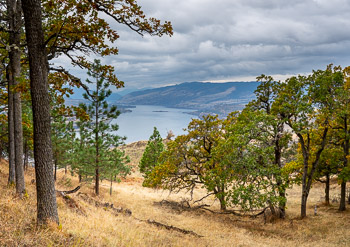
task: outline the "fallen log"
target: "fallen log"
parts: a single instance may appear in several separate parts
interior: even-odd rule
[[[192,235],[201,238],[199,237],[204,237],[192,231],[179,228],[174,226],[168,225],[152,220],[148,219],[150,220],[145,221],[149,224],[155,225],[155,226],[167,229],[167,230],[171,230],[176,231],[181,233],[186,234]]]
[[[210,212],[214,214],[232,214],[236,216],[242,216],[240,217],[246,216],[250,216],[248,217],[254,218],[261,215],[265,213],[266,209],[268,209],[268,207],[265,207],[265,208],[261,210],[254,210],[254,211],[261,211],[256,214],[252,214],[240,213],[239,212],[243,210],[233,210],[217,211],[212,210],[205,207],[202,207],[198,209],[202,209]]]
[[[66,195],[67,194],[71,194],[76,192],[80,190],[81,186],[80,185],[78,186],[72,190],[64,191],[60,191],[56,190],[56,192]]]
[[[110,209],[111,210],[117,215],[119,214],[117,213],[121,213],[127,216],[131,216],[132,215],[132,211],[130,209],[121,207],[115,207],[114,204],[111,204],[107,202],[106,203],[95,200],[88,196],[87,194],[78,192],[78,196],[81,198],[85,201],[89,203],[91,205],[95,205],[93,206],[103,208],[106,210]]]

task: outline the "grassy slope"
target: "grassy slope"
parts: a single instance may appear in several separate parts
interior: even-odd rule
[[[66,203],[62,197],[57,197],[61,227],[52,226],[48,229],[37,229],[35,225],[36,212],[35,199],[35,185],[30,183],[34,176],[33,170],[27,171],[26,178],[28,198],[24,200],[19,200],[14,197],[14,188],[7,188],[7,163],[1,160],[0,169],[0,246],[350,246],[350,215],[349,210],[342,213],[337,212],[337,204],[328,207],[322,206],[323,185],[316,184],[312,190],[309,201],[308,218],[304,220],[298,220],[299,210],[300,187],[296,186],[289,191],[287,216],[286,220],[268,224],[264,224],[261,216],[255,219],[230,215],[214,215],[206,211],[199,210],[193,211],[185,211],[170,205],[158,203],[164,199],[178,202],[189,197],[185,194],[169,194],[165,192],[148,189],[141,186],[142,180],[138,172],[133,173],[129,178],[113,187],[114,194],[109,197],[109,183],[102,182],[102,195],[98,197],[93,196],[93,189],[91,185],[86,185],[80,190],[82,194],[74,193],[69,197],[77,204],[78,208]],[[61,171],[56,185],[58,190],[71,189],[78,184],[77,178],[66,175]],[[148,219],[192,231],[203,236],[201,238],[147,224]],[[101,206],[96,208],[94,201],[113,203],[115,208],[119,207],[128,208],[133,212],[132,217],[122,213],[115,213],[112,209]],[[130,154],[135,167],[144,147],[144,143],[130,145],[126,150]],[[218,209],[218,203],[209,197],[205,204],[212,204],[212,209]],[[333,184],[331,194],[335,195],[339,193],[339,188],[338,184]],[[319,207],[317,216],[313,216],[313,208],[316,203]],[[200,192],[194,196],[200,196]]]

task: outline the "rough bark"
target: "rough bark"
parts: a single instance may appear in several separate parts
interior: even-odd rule
[[[341,195],[340,200],[339,211],[345,211],[346,209],[346,181],[342,181],[341,186]]]
[[[325,195],[325,203],[327,206],[330,205],[330,193],[329,195],[330,187],[330,175],[328,174],[326,174],[326,180]]]
[[[51,138],[50,113],[50,101],[48,91],[48,62],[44,42],[44,35],[42,25],[41,0],[23,0],[22,5],[24,14],[26,34],[29,58],[30,72],[30,83],[32,102],[33,117],[34,137],[34,153],[36,180],[37,196],[37,219],[39,225],[45,225],[50,221],[59,223],[57,209],[56,197],[53,173]]]
[[[21,51],[19,47],[21,46],[21,30],[22,24],[21,15],[22,17],[21,0],[7,0],[7,5],[9,21],[9,28],[10,32],[9,37],[9,42],[11,49],[9,53],[10,63],[10,77],[11,85],[15,86],[19,84],[18,80],[21,74]],[[13,106],[14,142],[15,152],[14,156],[15,162],[16,189],[16,193],[21,197],[23,197],[25,190],[24,174],[23,161],[23,141],[22,120],[22,116],[21,93],[14,91],[13,94]]]
[[[8,89],[8,135],[9,143],[8,147],[9,161],[9,172],[8,183],[9,185],[14,184],[15,184],[15,155],[14,134],[14,128],[13,107],[13,94],[11,89],[13,85],[12,86],[12,81],[10,78],[10,70],[8,67],[7,71]]]

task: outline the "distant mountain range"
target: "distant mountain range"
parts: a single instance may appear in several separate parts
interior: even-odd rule
[[[126,90],[116,93],[112,93],[110,97],[106,100],[111,104],[116,104],[121,112],[127,112],[134,105],[154,105],[175,108],[193,109],[193,114],[196,115],[211,114],[215,113],[224,116],[233,111],[243,109],[248,102],[255,98],[254,92],[259,84],[258,82],[229,82],[225,83],[197,82],[186,82],[180,84],[150,89],[143,89],[139,90],[133,89]],[[89,103],[83,97],[84,89],[74,89],[74,95],[66,100],[67,105],[79,105],[79,103]]]
[[[130,105],[153,105],[169,107],[192,109],[196,111],[196,115],[211,113],[215,113],[221,115],[226,115],[231,111],[243,109],[245,105],[255,97],[254,92],[259,84],[258,82],[235,82],[219,83],[188,82],[171,86],[137,91],[129,93],[117,100],[117,104]]]

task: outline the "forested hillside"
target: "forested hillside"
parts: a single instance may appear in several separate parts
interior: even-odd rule
[[[171,86],[145,90],[130,93],[121,98],[117,102],[121,104],[138,105],[156,105],[170,107],[194,109],[200,112],[215,113],[225,115],[234,110],[241,110],[254,96],[254,91],[260,83],[256,82],[239,82],[217,83],[188,82]]]

